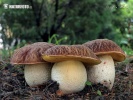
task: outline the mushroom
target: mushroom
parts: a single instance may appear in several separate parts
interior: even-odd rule
[[[45,52],[42,56],[44,60],[50,62],[54,62],[55,64],[53,65],[51,74],[52,80],[57,81],[58,84],[59,82],[59,91],[58,89],[57,94],[61,95],[68,94],[80,91],[85,87],[85,84],[87,80],[87,75],[85,67],[83,63],[82,62],[90,64],[99,64],[101,62],[91,50],[85,46],[81,45],[57,45],[53,47],[52,47]]]
[[[54,44],[50,44],[45,42],[36,42],[38,43],[34,43],[30,45],[27,45],[18,49],[14,51],[14,53],[11,58],[10,62],[12,63],[10,64],[17,65],[25,65],[24,72],[25,79],[27,83],[29,86],[33,86],[40,85],[46,82],[50,79],[51,70],[52,66],[51,63],[49,63],[43,60],[41,56],[41,54],[47,50],[47,49],[52,47],[53,45],[54,47]]]
[[[87,64],[87,72],[88,80],[91,81],[91,82],[97,84],[95,83],[100,83],[107,87],[111,90],[113,86],[115,77],[115,68],[114,61],[119,61],[119,62],[124,60],[125,58],[125,54],[122,50],[117,44],[110,40],[106,39],[98,39],[94,40],[87,42],[82,45],[84,45],[91,49],[99,58],[102,62],[100,64],[92,66],[88,66]]]

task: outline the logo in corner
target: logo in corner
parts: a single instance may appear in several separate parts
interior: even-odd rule
[[[3,3],[4,9],[8,9],[8,4],[4,4]]]

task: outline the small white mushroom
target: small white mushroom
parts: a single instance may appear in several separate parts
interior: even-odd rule
[[[88,80],[95,84],[100,83],[107,87],[111,90],[113,86],[115,77],[115,71],[114,60],[117,61],[123,61],[125,58],[125,54],[122,50],[117,44],[110,40],[106,39],[97,39],[95,40],[94,40],[87,42],[82,45],[84,45],[91,49],[99,58],[102,62],[100,64],[92,66],[87,65],[87,70]]]
[[[28,45],[23,47],[16,50],[15,50],[14,54],[13,54],[10,62],[12,63],[10,64],[19,65],[25,65],[24,72],[25,79],[28,85],[31,86],[35,86],[40,85],[48,81],[49,79],[50,81],[51,70],[52,66],[51,63],[49,63],[43,60],[41,56],[42,53],[45,52],[45,51],[55,45],[44,42],[38,42],[30,45]]]
[[[111,56],[109,55],[102,55],[97,57],[99,57],[99,58],[102,62],[100,64],[92,66],[87,66],[87,68],[88,80],[92,82],[93,83],[100,83],[109,88],[110,90],[113,86],[115,77],[115,69],[114,62]]]

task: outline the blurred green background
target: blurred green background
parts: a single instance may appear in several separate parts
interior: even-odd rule
[[[45,42],[49,42],[57,44],[80,44],[91,40],[105,38],[112,40],[118,44],[124,50],[127,55],[132,55],[133,53],[132,48],[133,50],[133,0],[0,0],[0,31],[1,41],[3,46],[4,47],[0,49],[0,55],[1,53],[3,59],[7,57],[10,57],[14,49],[18,48],[31,43],[36,42],[44,41]],[[18,7],[13,5],[21,5],[21,6],[25,5],[27,6],[20,8],[16,8]]]

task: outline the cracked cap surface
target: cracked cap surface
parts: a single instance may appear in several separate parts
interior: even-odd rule
[[[32,64],[41,63],[45,63],[47,62],[43,60],[41,56],[41,54],[47,50],[47,49],[52,47],[53,45],[54,47],[54,44],[43,42],[38,42],[28,45],[25,46],[15,50],[11,58],[10,63],[13,64],[19,64],[17,65],[22,64]]]
[[[58,62],[68,60],[77,60],[85,63],[92,64],[99,64],[101,61],[100,60],[90,49],[85,46],[81,45],[57,45],[52,47],[42,54],[42,58],[46,61],[51,62]]]
[[[87,42],[82,45],[84,45],[91,49],[96,55],[103,55],[107,54],[112,56],[113,59],[117,61],[121,61],[125,60],[126,56],[124,52],[116,43],[111,40],[105,39],[97,39],[95,40],[94,40]]]

